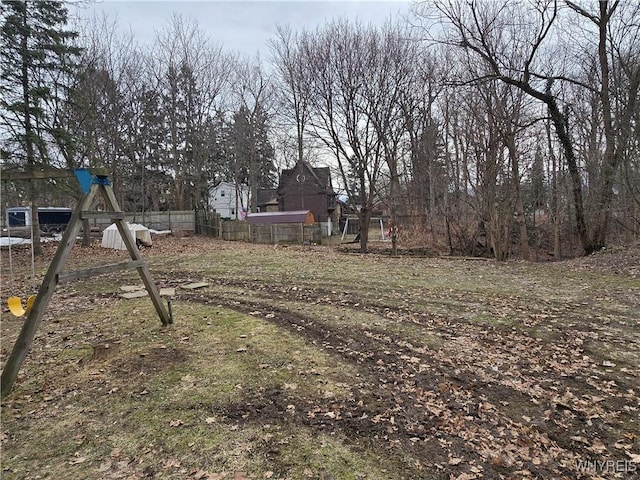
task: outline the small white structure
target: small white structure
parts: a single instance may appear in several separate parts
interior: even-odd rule
[[[222,182],[210,189],[209,204],[210,209],[219,214],[222,218],[235,220],[244,218],[242,213],[247,211],[249,200],[249,189],[247,185],[239,185],[229,182]]]
[[[126,246],[122,239],[115,223],[112,224],[103,231],[102,241],[101,246],[104,248],[108,248],[122,250],[126,250]],[[151,234],[149,229],[143,225],[137,224],[131,224],[127,223],[127,226],[133,237],[137,241],[139,240],[144,246],[152,246]]]

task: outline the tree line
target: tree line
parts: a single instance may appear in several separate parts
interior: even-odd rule
[[[108,167],[119,202],[127,211],[207,208],[209,187],[223,180],[250,186],[250,209],[255,212],[258,189],[275,187],[279,171],[300,160],[331,166],[335,182],[366,226],[375,212],[386,211],[405,236],[464,254],[489,254],[498,259],[590,254],[608,245],[637,240],[640,229],[640,115],[637,100],[640,81],[640,5],[618,1],[583,4],[567,0],[414,2],[410,17],[373,25],[341,18],[307,30],[281,24],[269,44],[268,56],[248,58],[227,50],[213,40],[193,21],[174,14],[150,46],[141,47],[107,20],[89,22],[72,29],[64,3],[55,1],[2,1],[2,166]],[[74,192],[57,182],[38,189],[28,185],[3,185],[3,197],[13,202],[53,203]],[[361,229],[360,246],[366,252],[368,228]]]

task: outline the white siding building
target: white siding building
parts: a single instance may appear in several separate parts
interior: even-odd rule
[[[209,204],[210,209],[219,214],[222,218],[235,220],[238,219],[244,219],[248,209],[249,195],[249,191],[248,186],[244,185],[237,186],[230,182],[222,182],[210,189]]]

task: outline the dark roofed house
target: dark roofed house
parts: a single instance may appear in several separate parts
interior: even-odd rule
[[[328,167],[312,167],[304,161],[300,161],[291,169],[283,170],[280,176],[277,194],[280,211],[293,211],[310,210],[317,222],[327,222],[336,208],[336,196],[332,186],[330,171]]]

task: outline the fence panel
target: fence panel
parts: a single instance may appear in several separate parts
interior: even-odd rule
[[[221,238],[225,240],[267,244],[289,244],[320,243],[322,229],[320,224],[279,224],[263,225],[249,224],[245,222],[235,221],[221,221]]]
[[[141,224],[153,230],[170,230],[174,232],[195,232],[196,228],[195,215],[195,211],[190,210],[186,211],[172,211],[150,212],[125,212],[125,222]],[[91,219],[90,224],[92,231],[102,231],[112,223],[107,219]]]
[[[216,238],[222,237],[222,221],[221,217],[218,213],[201,210],[196,212],[195,233],[202,234]]]
[[[230,241],[250,241],[250,224],[244,223],[237,221],[222,221],[222,226],[221,230],[222,234],[222,239]]]

